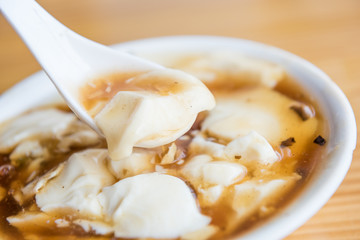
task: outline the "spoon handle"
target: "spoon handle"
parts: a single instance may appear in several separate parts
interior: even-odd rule
[[[91,67],[88,61],[84,61],[84,56],[79,55],[78,47],[85,44],[92,45],[92,42],[71,31],[59,22],[43,9],[38,3],[33,0],[0,0],[0,9],[2,13],[19,35],[43,68],[59,92],[66,101],[69,106],[78,116],[81,119],[87,123],[98,132],[101,133],[89,115],[80,103],[79,89],[91,71]]]
[[[49,14],[37,3],[33,0],[0,0],[0,9],[5,17],[17,32],[35,57],[46,72],[56,76],[54,79],[51,75],[51,80],[56,81],[56,79],[67,78],[71,74],[73,78],[80,77],[76,74],[81,74],[88,66],[81,60],[75,60],[79,58],[79,56],[75,50],[74,52],[74,46],[70,43],[69,36],[74,37],[75,33],[68,29]],[[59,82],[53,82],[57,86],[62,84]]]
[[[59,22],[41,7],[38,3],[33,0],[0,0],[0,10],[5,17],[17,32],[38,61],[69,106],[74,111],[78,117],[87,123],[98,132],[101,133],[92,119],[81,104],[81,98],[79,90],[86,82],[102,75],[114,72],[143,72],[163,68],[162,66],[126,53],[113,50],[108,47],[87,39],[72,31]]]
[[[92,78],[100,72],[105,72],[110,69],[121,71],[147,71],[164,67],[154,63],[123,52],[114,51],[108,47],[85,38],[69,29],[58,21],[45,10],[34,0],[0,0],[0,10],[5,17],[14,28],[54,83],[56,85],[65,84],[70,81],[72,85],[82,79],[87,75]]]

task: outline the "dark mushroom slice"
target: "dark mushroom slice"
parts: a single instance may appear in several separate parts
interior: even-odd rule
[[[313,108],[304,103],[298,102],[294,102],[290,107],[290,109],[296,112],[303,121],[305,121],[315,116],[315,112]]]
[[[287,147],[291,146],[296,142],[294,137],[291,137],[287,139],[283,141],[282,141],[280,146],[283,147]]]
[[[313,142],[316,144],[320,145],[321,146],[325,145],[326,141],[320,134]]]

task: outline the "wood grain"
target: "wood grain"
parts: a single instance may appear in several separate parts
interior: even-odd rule
[[[159,36],[192,34],[203,35],[218,35],[250,39],[279,47],[294,53],[312,62],[326,72],[340,87],[344,91],[353,107],[357,120],[360,116],[360,1],[356,0],[212,0],[136,0],[42,0],[38,2],[66,25],[84,36],[105,44],[111,44],[135,39]],[[360,153],[358,143],[350,171],[339,189],[326,205],[313,218],[285,239],[288,240],[341,240],[360,239]],[[0,16],[0,93],[34,72],[41,69],[26,47],[4,19]]]

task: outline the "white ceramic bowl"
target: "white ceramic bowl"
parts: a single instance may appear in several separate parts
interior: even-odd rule
[[[350,105],[344,94],[326,74],[310,63],[292,54],[277,48],[250,41],[230,38],[206,36],[175,36],[173,37],[166,37],[147,39],[118,44],[114,48],[132,53],[149,55],[165,53],[197,52],[223,50],[242,53],[249,56],[277,63],[284,67],[289,74],[315,99],[330,129],[328,141],[326,145],[326,152],[307,182],[300,194],[280,211],[263,224],[237,238],[246,240],[259,239],[280,239],[286,236],[302,225],[322,207],[334,193],[344,178],[350,166],[352,155],[356,145],[356,127],[354,115]],[[57,92],[43,72],[39,72],[21,82],[0,96],[0,122],[10,118],[30,108],[61,101]]]

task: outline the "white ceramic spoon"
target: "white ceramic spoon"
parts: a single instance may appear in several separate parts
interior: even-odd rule
[[[77,115],[82,120],[99,133],[102,134],[93,120],[88,114],[80,103],[79,92],[79,88],[84,85],[87,81],[92,80],[97,76],[108,73],[117,72],[125,72],[148,71],[165,68],[157,64],[125,53],[116,51],[110,48],[87,39],[72,31],[56,20],[37,3],[33,0],[0,0],[0,9],[2,13],[14,28],[26,44],[54,84],[69,106]]]

